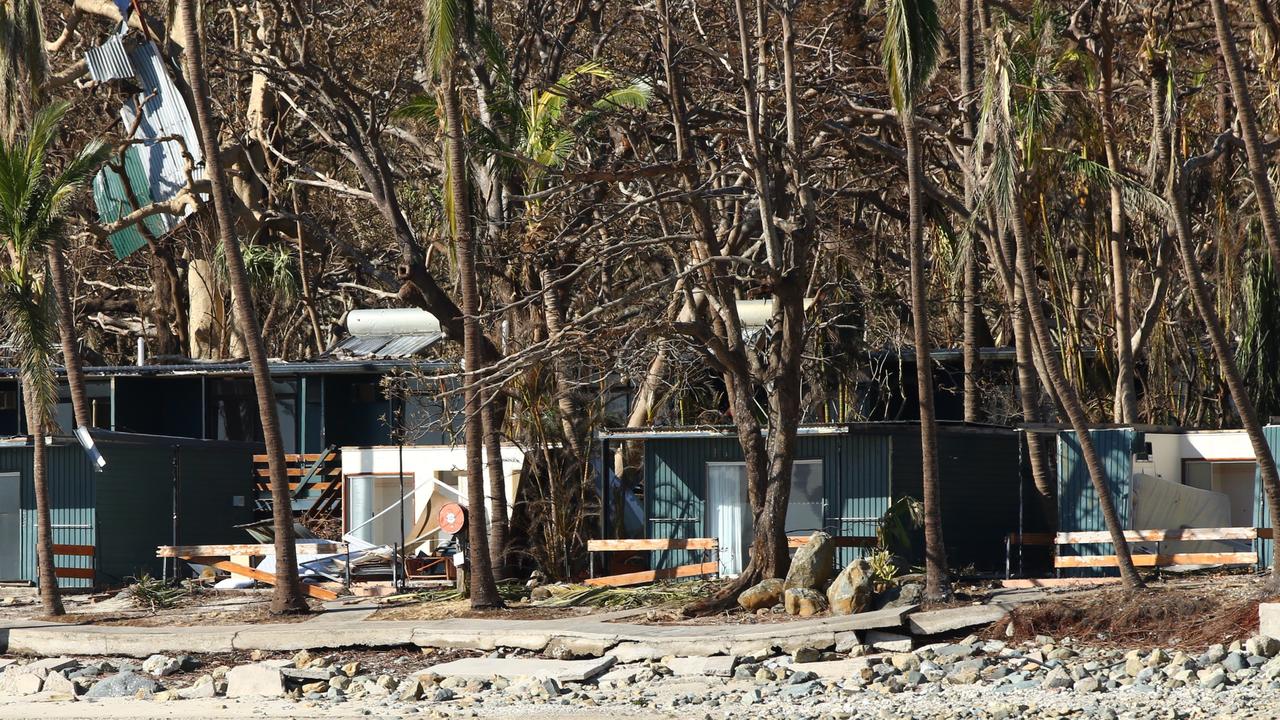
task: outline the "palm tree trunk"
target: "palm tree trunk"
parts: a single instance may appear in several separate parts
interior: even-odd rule
[[[1127,588],[1134,589],[1142,587],[1143,583],[1134,566],[1129,548],[1123,534],[1106,474],[1089,433],[1088,420],[1075,388],[1065,377],[1060,359],[1054,349],[1037,282],[1031,244],[1020,204],[1014,208],[1011,220],[1016,244],[1017,269],[1022,280],[1027,309],[1036,344],[1040,350],[1047,382],[1054,387],[1080,444],[1081,451],[1102,511],[1104,523],[1112,538],[1120,574]]]
[[[475,263],[476,251],[468,191],[462,116],[455,78],[456,58],[450,58],[442,72],[440,91],[446,124],[446,151],[451,170],[449,191],[452,195],[456,228],[455,243],[464,317],[464,414],[467,469],[469,568],[470,603],[473,610],[502,607],[492,570],[484,489],[485,481],[483,465],[484,437],[481,382],[478,374],[482,364],[482,334],[479,324],[480,298]]]
[[[57,321],[66,375],[72,401],[75,425],[88,428],[94,424],[89,410],[81,359],[77,342],[71,298],[71,287],[67,273],[64,241],[60,234],[55,234],[48,248],[48,264],[56,306]]]
[[[53,548],[54,543],[51,519],[51,500],[47,478],[47,449],[45,435],[47,423],[44,410],[32,391],[28,380],[22,379],[22,389],[33,446],[33,480],[36,508],[36,540],[38,587],[45,615],[58,616],[65,614],[56,575]]]
[[[912,311],[919,406],[921,442],[921,460],[926,566],[925,597],[931,600],[942,600],[950,595],[947,561],[942,528],[934,390],[930,352],[927,288],[924,266],[923,214],[922,210],[923,168],[913,114],[909,110],[901,113],[908,167],[910,281],[912,297]]]
[[[505,471],[502,459],[501,445],[502,429],[505,418],[505,403],[501,392],[495,392],[482,403],[482,419],[484,430],[484,443],[487,461],[490,504],[489,533],[489,551],[495,579],[507,579],[509,570],[507,557],[510,529]]]
[[[1210,0],[1213,13],[1218,41],[1242,133],[1251,180],[1254,187],[1264,234],[1276,273],[1280,276],[1280,216],[1274,191],[1267,174],[1268,164],[1258,123],[1257,113],[1249,92],[1248,83],[1234,37],[1224,0]]]
[[[978,258],[978,244],[971,239],[964,260],[963,291],[963,368],[964,374],[963,397],[964,418],[966,422],[981,422],[980,393],[978,385],[979,361],[979,296],[981,291]],[[973,165],[974,152],[972,143],[976,135],[975,99],[976,91],[974,49],[974,0],[961,0],[959,12],[960,16],[959,49],[961,105],[963,136],[970,141],[963,149],[965,165],[963,169],[965,207],[972,213],[976,195],[975,181],[977,170]]]
[[[272,498],[276,561],[276,576],[270,611],[274,614],[307,612],[308,608],[298,575],[293,512],[273,386],[268,365],[267,353],[258,321],[238,239],[235,234],[226,179],[221,162],[204,65],[203,46],[193,0],[179,0],[179,12],[185,27],[186,67],[196,110],[197,128],[200,136],[221,244],[224,251],[237,325],[247,346],[268,462]]]
[[[1185,276],[1191,289],[1195,307],[1208,331],[1210,343],[1244,429],[1253,449],[1268,506],[1271,527],[1280,527],[1280,478],[1272,451],[1264,435],[1261,421],[1241,375],[1234,353],[1215,308],[1214,299],[1203,277],[1193,238],[1187,203],[1187,183],[1189,171],[1197,164],[1194,160],[1184,165],[1183,172],[1169,179],[1166,196],[1171,205],[1174,230]],[[1272,541],[1271,584],[1280,583],[1280,541]]]

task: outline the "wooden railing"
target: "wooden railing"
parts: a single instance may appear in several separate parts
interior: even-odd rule
[[[91,545],[69,544],[54,544],[52,548],[54,556],[54,577],[60,579],[86,579],[93,583],[96,578],[95,564],[96,552],[95,546]],[[89,567],[65,567],[58,565],[58,557],[86,557],[90,558]]]
[[[1190,528],[1131,530],[1122,531],[1127,544],[1144,543],[1219,541],[1255,541],[1272,538],[1272,530],[1268,528],[1240,527],[1221,528]],[[1132,554],[1134,565],[1138,567],[1156,567],[1198,565],[1234,565],[1257,564],[1258,558],[1257,550],[1248,552],[1181,552],[1165,553],[1158,550],[1153,554]],[[1058,552],[1054,562],[1055,568],[1085,568],[1116,567],[1118,563],[1116,554],[1095,556],[1065,555]],[[1058,532],[1053,543],[1058,547],[1087,544],[1113,544],[1111,532],[1103,531]]]

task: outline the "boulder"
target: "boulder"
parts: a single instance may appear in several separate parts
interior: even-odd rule
[[[58,693],[71,696],[73,698],[79,694],[79,689],[74,681],[70,680],[61,672],[51,672],[45,677],[42,692],[47,692]]]
[[[775,606],[782,600],[782,596],[785,589],[783,580],[775,578],[769,578],[743,591],[738,597],[738,604],[747,611],[751,612]]]
[[[827,607],[826,598],[816,590],[809,588],[789,588],[784,593],[784,604],[787,613],[793,615],[801,617],[810,617],[825,611]]]
[[[827,590],[826,597],[832,613],[838,615],[847,615],[862,612],[869,608],[873,594],[873,579],[870,564],[864,559],[858,559],[848,565],[836,578]]]
[[[833,573],[835,546],[831,536],[826,532],[818,531],[812,534],[804,545],[796,551],[784,583],[784,589],[803,588],[818,590],[825,588]]]
[[[104,679],[96,683],[83,696],[90,699],[117,697],[150,697],[163,688],[153,678],[130,671],[125,671]]]
[[[157,654],[149,657],[143,662],[142,667],[143,672],[158,678],[174,674],[181,669],[181,665],[180,661],[174,658]]]
[[[264,663],[236,666],[226,674],[227,697],[251,697],[280,696],[285,693],[284,676],[280,668]]]
[[[16,667],[12,667],[0,675],[0,696],[23,696],[36,694],[41,691],[44,679],[35,673],[15,672]]]

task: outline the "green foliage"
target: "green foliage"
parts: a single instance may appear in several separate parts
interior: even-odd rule
[[[1280,325],[1280,284],[1277,280],[1273,262],[1268,252],[1262,252],[1248,262],[1244,286],[1244,321],[1238,355],[1240,370],[1259,415],[1264,418],[1280,414],[1280,380],[1277,376],[1277,370],[1280,366],[1280,337],[1276,334]]]
[[[36,0],[6,0],[0,3],[0,139],[11,140],[20,120],[25,114],[25,109],[39,103],[42,85],[46,82],[49,69],[45,46],[45,40],[40,2]]]
[[[910,112],[936,71],[940,57],[942,30],[936,3],[932,0],[885,0],[885,32],[881,47],[883,63],[894,107],[900,112]]]
[[[878,549],[870,554],[867,558],[874,579],[886,582],[891,581],[899,574],[899,569],[893,561],[894,557],[893,553],[884,549]]]
[[[153,611],[175,607],[192,594],[188,584],[180,583],[172,584],[162,579],[153,578],[149,574],[145,574],[139,578],[128,589],[129,595],[134,602]]]
[[[880,551],[903,557],[910,557],[913,533],[923,527],[924,514],[922,501],[904,495],[893,503],[880,518],[877,529],[877,544]]]
[[[99,141],[90,142],[60,173],[50,176],[47,155],[57,135],[59,125],[69,106],[61,101],[42,109],[36,113],[26,134],[0,145],[0,240],[7,248],[10,260],[0,271],[0,318],[3,329],[14,349],[18,366],[24,381],[47,419],[56,400],[56,384],[52,367],[51,350],[57,339],[53,310],[52,294],[47,286],[47,250],[53,239],[66,231],[62,213],[71,196],[85,185],[109,154],[109,149]]]

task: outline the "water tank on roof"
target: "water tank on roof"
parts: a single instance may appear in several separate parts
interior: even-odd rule
[[[437,333],[441,331],[439,322],[431,313],[415,308],[393,308],[391,309],[366,309],[350,311],[347,316],[347,331],[354,336],[376,336],[421,335]]]

